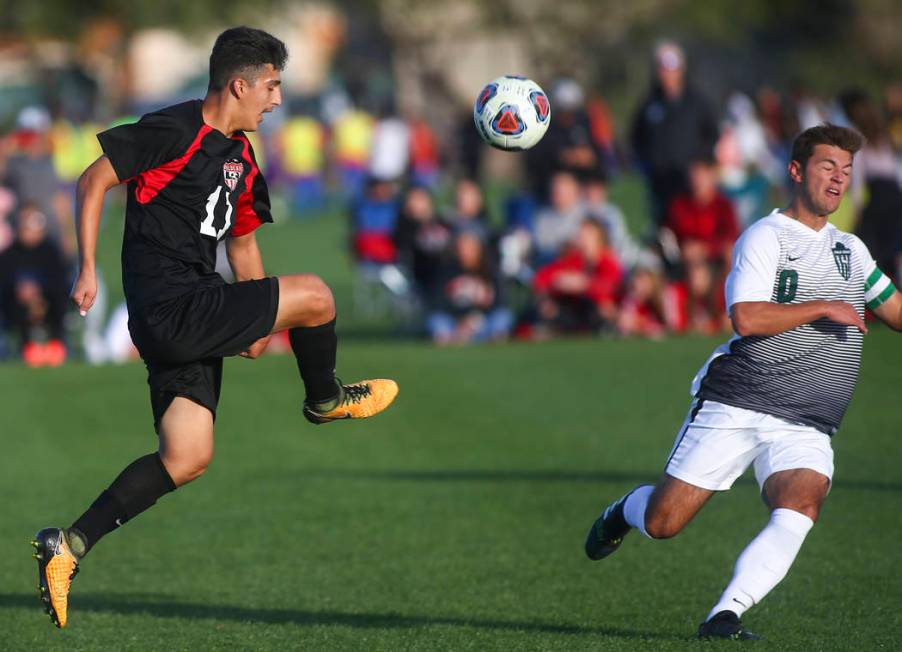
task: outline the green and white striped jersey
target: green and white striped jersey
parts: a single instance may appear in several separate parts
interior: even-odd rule
[[[693,383],[693,394],[699,397],[776,416],[795,423],[805,424],[831,435],[836,432],[852,396],[859,370],[863,336],[855,327],[842,325],[826,319],[821,319],[773,336],[736,336],[716,350],[698,373]],[[739,302],[766,301],[791,304],[817,300],[840,300],[851,304],[863,318],[865,306],[874,309],[888,299],[895,289],[892,283],[877,267],[866,246],[855,235],[843,232],[829,223],[818,232],[775,210],[748,228],[735,245],[732,269],[726,281],[726,299],[728,308]]]

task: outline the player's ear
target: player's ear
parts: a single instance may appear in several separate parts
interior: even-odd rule
[[[232,94],[236,99],[240,99],[245,93],[247,89],[247,81],[241,78],[234,78],[230,83],[230,89]]]
[[[792,181],[798,183],[802,183],[802,167],[799,161],[793,160],[789,163],[788,169],[789,175]]]

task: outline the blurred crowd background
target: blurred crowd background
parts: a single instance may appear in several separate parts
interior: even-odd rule
[[[786,202],[788,147],[799,130],[827,121],[860,129],[868,143],[856,159],[851,189],[833,223],[862,237],[884,271],[898,279],[902,260],[902,43],[894,29],[902,23],[902,7],[882,0],[729,4],[650,0],[629,4],[575,0],[550,6],[536,2],[420,2],[277,3],[260,0],[233,7],[211,2],[101,3],[93,8],[58,0],[13,10],[5,4],[0,40],[0,358],[42,367],[83,357],[94,363],[133,357],[124,306],[102,300],[86,321],[75,318],[66,298],[75,272],[74,188],[80,172],[100,154],[95,133],[161,106],[204,96],[208,50],[219,30],[240,22],[268,29],[287,42],[291,56],[284,78],[285,102],[252,138],[280,220],[295,224],[286,237],[304,238],[307,226],[329,220],[344,233],[333,254],[348,261],[354,315],[383,317],[402,336],[428,338],[440,345],[569,335],[665,337],[672,334],[728,332],[722,289],[735,240],[745,227]],[[529,75],[549,92],[552,124],[541,144],[526,153],[500,153],[481,143],[472,122],[472,102],[486,81],[504,72]],[[107,201],[107,220],[121,220],[122,200],[114,195]]]

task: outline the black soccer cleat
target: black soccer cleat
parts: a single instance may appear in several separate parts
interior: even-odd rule
[[[719,612],[706,621],[700,624],[698,631],[698,635],[699,639],[708,640],[712,639],[741,640],[761,640],[762,637],[746,629],[737,614],[728,610],[724,610]]]
[[[46,611],[53,623],[59,628],[65,627],[68,617],[68,594],[72,580],[79,571],[78,559],[71,550],[63,530],[58,528],[46,528],[38,532],[31,544],[35,551],[33,555],[38,564],[40,597]]]
[[[615,502],[608,506],[601,515],[593,524],[589,530],[585,544],[586,555],[592,560],[601,560],[616,551],[621,544],[624,537],[632,527],[626,522],[623,511],[626,498],[631,494],[627,494]]]

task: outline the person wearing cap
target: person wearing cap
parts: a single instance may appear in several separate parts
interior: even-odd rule
[[[14,193],[18,208],[28,204],[34,205],[48,218],[46,227],[49,238],[60,246],[68,258],[74,254],[75,246],[74,222],[70,208],[71,199],[66,195],[53,163],[50,135],[51,119],[47,109],[37,106],[27,106],[20,111],[16,120],[13,138],[16,148],[6,161],[2,177],[2,184]]]
[[[548,200],[549,183],[557,171],[563,168],[582,173],[606,173],[601,150],[593,138],[583,88],[574,79],[562,78],[555,83],[550,94],[554,115],[548,131],[541,141],[526,153],[527,174],[531,188],[541,202]]]
[[[715,112],[705,97],[687,80],[685,55],[679,46],[671,42],[662,42],[655,49],[653,58],[654,74],[650,91],[635,113],[631,129],[631,143],[637,164],[646,178],[651,197],[654,224],[660,225],[665,217],[667,207],[673,197],[686,189],[688,164],[697,156],[711,157],[718,137],[718,128]]]

